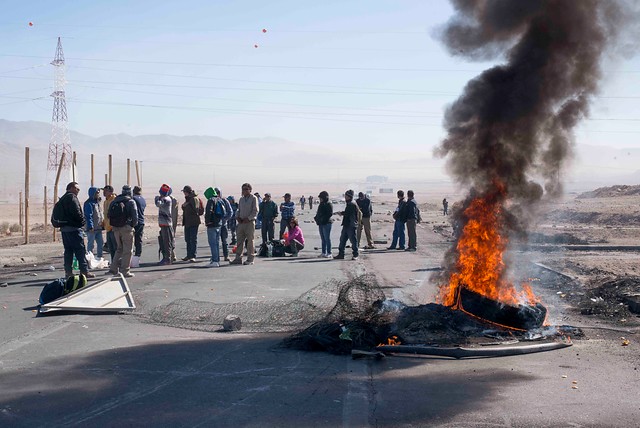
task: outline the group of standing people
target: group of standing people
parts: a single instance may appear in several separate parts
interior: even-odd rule
[[[219,188],[209,187],[204,191],[205,203],[189,185],[183,187],[184,202],[180,205],[168,184],[162,184],[154,201],[158,211],[160,265],[169,265],[176,261],[175,248],[175,233],[178,217],[178,209],[181,208],[186,250],[185,262],[196,262],[198,231],[203,222],[207,229],[207,237],[211,253],[209,267],[219,267],[221,257],[233,265],[252,265],[256,254],[254,243],[257,218],[261,220],[259,227],[263,245],[280,242],[287,252],[295,256],[304,248],[304,236],[295,215],[296,207],[289,192],[284,195],[284,201],[277,205],[267,192],[262,199],[252,193],[252,184],[244,183],[241,187],[242,194],[237,203],[232,195],[224,198]],[[95,277],[89,270],[85,254],[97,247],[97,258],[102,258],[104,245],[108,250],[112,260],[108,274],[115,275],[121,273],[126,277],[134,277],[131,268],[139,266],[145,222],[146,201],[139,186],[123,186],[120,194],[116,195],[112,186],[108,185],[102,189],[90,186],[87,199],[81,209],[77,197],[79,190],[78,183],[72,182],[67,185],[67,193],[60,199],[69,220],[61,229],[65,251],[65,275],[71,276],[73,257],[77,258],[80,271],[88,277]],[[354,260],[358,259],[363,230],[366,240],[365,250],[375,248],[371,232],[372,202],[362,191],[355,200],[353,189],[344,192],[345,206],[343,211],[335,212],[327,191],[319,192],[315,218],[321,240],[321,258],[345,259],[346,243],[350,242]],[[406,201],[403,190],[398,190],[398,205],[393,214],[395,220],[392,243],[388,249],[416,250],[416,223],[420,221],[420,213],[412,191],[408,190]],[[332,256],[331,233],[334,214],[342,216],[338,255]],[[314,198],[301,196],[300,206],[303,210],[307,201],[312,210]],[[234,260],[229,259],[229,244],[236,245]],[[279,236],[275,237],[275,226],[279,216]],[[409,243],[405,246],[405,226]],[[86,248],[83,241],[85,233],[87,238]],[[104,202],[100,191],[104,191]]]

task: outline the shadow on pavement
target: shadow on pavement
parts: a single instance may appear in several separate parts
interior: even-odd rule
[[[260,336],[226,335],[218,334],[209,339],[111,349],[89,354],[44,358],[32,364],[19,363],[16,367],[4,364],[0,377],[3,386],[0,392],[0,426],[203,426],[232,427],[247,426],[328,427],[343,426],[345,419],[366,421],[373,426],[423,425],[444,424],[462,413],[477,411],[492,405],[506,385],[526,382],[532,377],[503,369],[476,372],[470,365],[459,367],[456,362],[430,361],[414,358],[387,358],[381,362],[353,361],[348,357],[283,349],[277,347],[283,335],[266,334]],[[49,344],[49,355],[64,354],[50,349],[56,344]],[[437,366],[447,364],[448,372]],[[418,366],[432,365],[428,371]],[[412,370],[421,375],[410,376]]]

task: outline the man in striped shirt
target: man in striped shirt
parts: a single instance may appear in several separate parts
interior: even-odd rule
[[[280,208],[281,217],[280,228],[279,239],[283,239],[282,237],[290,221],[295,215],[295,203],[291,201],[291,194],[287,192],[284,196],[285,201],[280,204]]]

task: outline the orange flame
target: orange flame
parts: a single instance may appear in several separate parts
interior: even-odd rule
[[[401,342],[398,337],[394,335],[395,336],[388,337],[387,339],[387,343],[381,343],[377,346],[394,346],[401,345]]]
[[[528,284],[523,284],[523,292],[519,293],[511,282],[506,279],[504,274],[506,267],[503,260],[503,256],[508,244],[508,239],[503,235],[504,213],[503,205],[506,193],[504,186],[497,184],[496,193],[473,199],[464,212],[467,220],[456,246],[457,260],[449,279],[449,284],[441,287],[439,299],[444,305],[458,309],[457,295],[460,287],[464,287],[493,300],[516,306],[523,300],[533,304],[539,301]]]

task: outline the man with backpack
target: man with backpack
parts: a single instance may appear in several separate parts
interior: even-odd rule
[[[359,252],[356,231],[359,221],[359,209],[356,203],[353,201],[354,191],[350,189],[346,191],[344,196],[346,205],[344,211],[338,212],[339,215],[343,216],[341,233],[338,250],[338,255],[334,259],[340,260],[345,258],[345,251],[347,239],[351,243],[353,254],[352,260],[358,260]]]
[[[219,252],[221,233],[221,228],[227,216],[226,205],[214,188],[209,187],[209,188],[205,190],[204,195],[207,199],[207,202],[205,210],[205,224],[207,228],[207,235],[211,253],[211,257],[209,267],[220,267],[219,260],[220,262]]]
[[[375,249],[373,242],[371,232],[371,216],[373,212],[372,207],[371,201],[363,192],[359,192],[356,202],[359,208],[362,213],[361,217],[361,221],[359,222],[357,234],[358,245],[362,244],[361,243],[361,238],[363,229],[364,229],[367,241],[367,245],[362,248],[367,249]]]
[[[60,228],[64,250],[64,263],[65,277],[69,277],[73,275],[73,257],[77,259],[81,273],[87,278],[95,278],[94,274],[88,272],[88,264],[86,258],[86,248],[84,243],[83,228],[86,223],[80,203],[77,197],[80,190],[79,186],[77,182],[70,182],[66,188],[66,193],[56,203],[53,209],[51,220],[52,226]]]
[[[132,197],[132,191],[129,185],[122,186],[122,193],[115,198],[111,203],[109,209],[108,216],[114,235],[117,244],[117,248],[113,262],[107,274],[117,275],[119,271],[126,277],[132,277],[136,276],[130,270],[131,261],[134,241],[134,229],[138,221],[138,214],[136,202]]]
[[[105,198],[103,210],[104,215],[103,226],[106,233],[106,245],[111,257],[111,262],[113,263],[117,246],[112,228],[109,221],[107,214],[111,203],[115,198],[114,190],[111,185],[106,185],[103,189],[104,194]]]
[[[182,190],[185,196],[185,201],[181,207],[183,212],[182,221],[184,228],[184,234],[185,238],[187,255],[181,260],[189,262],[196,262],[197,250],[197,235],[199,226],[201,223],[200,215],[204,214],[205,209],[202,201],[197,195],[191,186],[186,185]]]
[[[228,255],[228,237],[230,230],[229,224],[233,221],[235,225],[235,220],[234,216],[235,212],[228,198],[224,198],[220,188],[217,187],[213,189],[225,206],[226,215],[221,225],[220,232],[220,238],[222,246],[224,261],[230,261]],[[232,244],[235,244],[235,228],[232,232]],[[234,198],[230,196],[231,200]]]

